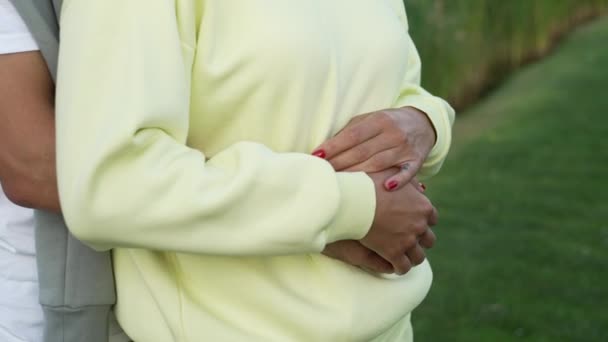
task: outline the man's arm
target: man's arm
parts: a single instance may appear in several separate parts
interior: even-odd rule
[[[54,85],[42,56],[38,51],[0,55],[0,182],[7,197],[20,206],[59,212],[60,208],[57,187],[55,165],[54,99]]]

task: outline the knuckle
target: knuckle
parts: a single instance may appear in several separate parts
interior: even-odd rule
[[[423,203],[421,208],[423,212],[427,217],[432,215],[434,211],[434,207],[428,199]]]
[[[403,243],[404,247],[407,249],[411,248],[412,247],[417,243],[417,239],[416,235],[412,234],[410,234],[404,238]]]
[[[401,130],[397,129],[396,129],[391,133],[390,137],[393,142],[398,145],[407,145],[409,140],[409,137],[407,133]]]
[[[431,211],[431,215],[436,219],[440,218],[439,217],[439,213],[437,209],[433,206],[432,205]]]
[[[406,132],[399,130],[398,130],[396,134],[396,136],[399,142],[404,145],[408,145],[409,143],[410,138],[408,134]]]
[[[421,241],[424,241],[425,244],[434,240],[435,236],[434,237],[434,233],[431,228],[428,228],[421,236]]]
[[[417,235],[421,235],[425,233],[428,229],[428,226],[426,222],[419,222],[414,225],[414,230]]]
[[[392,116],[388,111],[384,110],[377,112],[376,118],[380,124],[384,125],[382,126],[392,125],[394,121],[393,117]]]

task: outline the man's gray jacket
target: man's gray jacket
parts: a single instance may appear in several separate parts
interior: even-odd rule
[[[36,210],[36,246],[40,293],[40,302],[43,308],[45,320],[44,342],[108,342],[110,335],[119,335],[119,329],[110,311],[116,299],[110,252],[100,253],[92,250],[74,238],[68,231],[61,215]],[[59,18],[62,0],[11,0],[23,18],[37,42],[46,61],[53,79],[56,77],[59,40]]]

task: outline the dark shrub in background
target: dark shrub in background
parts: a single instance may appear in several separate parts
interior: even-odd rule
[[[411,31],[423,59],[423,84],[436,94],[449,99],[456,107],[461,108],[471,102],[515,68],[528,61],[533,60],[547,53],[557,40],[566,32],[577,24],[606,12],[608,8],[608,0],[404,0],[410,20]]]

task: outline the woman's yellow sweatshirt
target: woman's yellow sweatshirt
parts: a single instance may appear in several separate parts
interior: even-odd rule
[[[58,171],[62,207],[70,230],[79,238],[99,250],[113,249],[118,296],[117,315],[126,332],[137,342],[170,341],[406,341],[412,338],[408,315],[426,296],[433,275],[427,262],[399,278],[374,275],[318,254],[328,242],[363,238],[374,219],[375,199],[373,182],[365,173],[336,173],[327,162],[310,155],[311,150],[343,128],[353,116],[385,108],[413,106],[427,113],[437,132],[438,140],[422,171],[428,175],[438,170],[449,148],[454,113],[447,103],[420,88],[420,59],[408,33],[402,0],[66,0],[63,8],[57,103]]]

